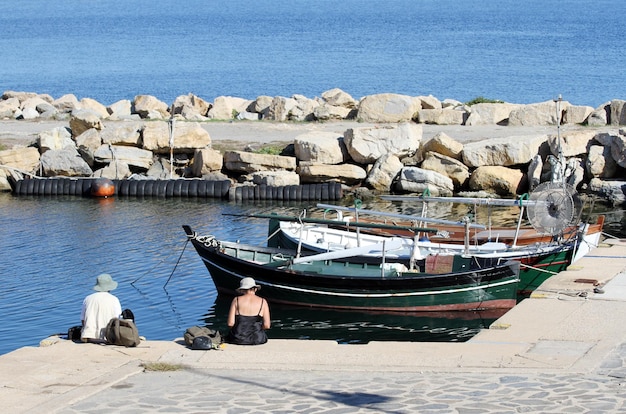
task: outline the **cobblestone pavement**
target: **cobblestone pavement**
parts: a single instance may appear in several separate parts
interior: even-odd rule
[[[466,413],[626,413],[626,343],[608,356],[599,369],[593,374],[582,375],[569,373],[506,374],[495,371],[471,373],[429,372],[413,373],[286,371],[252,371],[230,370],[214,372],[209,369],[186,368],[182,370],[169,372],[145,372],[130,377],[109,388],[59,411],[61,413],[144,413],[163,412],[206,413],[211,412],[234,413]]]

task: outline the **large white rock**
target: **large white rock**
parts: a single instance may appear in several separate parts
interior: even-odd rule
[[[548,139],[548,135],[532,135],[530,136],[516,136],[497,138],[481,141],[466,143],[463,148],[463,161],[465,165],[469,167],[492,166],[509,166],[529,163],[531,160],[539,151],[540,146]]]
[[[557,103],[553,101],[548,101],[534,104],[524,105],[512,110],[509,116],[508,125],[511,126],[527,126],[550,125],[557,125],[558,121],[562,118],[562,114],[569,107],[569,103],[564,101],[560,103],[561,114],[557,117]]]
[[[184,153],[191,154],[197,149],[210,146],[211,140],[209,133],[197,122],[175,121],[173,125],[173,151],[176,153]],[[163,121],[145,122],[141,135],[144,149],[160,154],[170,153],[170,129],[171,123]]]
[[[324,164],[301,163],[296,171],[300,177],[301,183],[321,183],[331,181],[335,181],[343,184],[350,185],[360,184],[366,177],[366,171],[357,165],[349,164],[330,165]]]
[[[32,173],[39,166],[40,158],[40,154],[38,149],[34,147],[25,147],[23,148],[17,148],[0,151],[0,165],[3,165],[14,168],[21,171]]]
[[[113,124],[106,125],[102,130],[100,134],[103,143],[106,144],[118,145],[141,146],[141,132],[144,127],[143,122],[129,122],[131,123]]]
[[[84,98],[80,100],[80,104],[82,109],[88,110],[98,115],[101,119],[105,119],[109,118],[109,113],[106,106],[95,100],[91,98]]]
[[[622,180],[604,180],[597,178],[592,178],[589,183],[589,190],[594,193],[602,197],[607,201],[614,206],[622,205],[626,205],[626,181]]]
[[[425,153],[429,151],[435,152],[458,160],[462,160],[463,144],[455,140],[443,132],[439,132],[429,140],[424,142],[421,149],[422,153]]]
[[[356,107],[357,101],[349,94],[342,90],[338,88],[333,89],[329,90],[322,93],[321,97],[328,105],[333,106],[342,107],[352,109]]]
[[[422,109],[417,111],[416,122],[425,124],[448,125],[463,125],[465,122],[468,116],[467,112],[454,109]]]
[[[247,108],[255,101],[247,100],[242,98],[227,96],[222,96],[215,98],[213,105],[208,112],[206,116],[210,119],[227,120],[233,119],[241,112],[247,111]]]
[[[75,147],[75,143],[72,139],[70,131],[64,127],[57,127],[57,128],[39,133],[37,139],[38,145],[42,154],[48,150],[58,150],[68,146]]]
[[[423,169],[434,171],[450,178],[453,182],[456,189],[463,187],[469,178],[470,175],[468,167],[456,159],[434,152],[426,152],[421,167]]]
[[[366,182],[369,186],[376,190],[386,192],[390,191],[393,181],[398,175],[403,166],[402,162],[400,161],[398,157],[392,154],[386,154],[379,158],[374,164],[367,175]]]
[[[131,167],[139,168],[147,171],[154,162],[152,152],[144,149],[126,146],[118,146],[103,144],[94,152],[94,160],[99,163],[106,164],[119,161],[127,163]]]
[[[519,193],[523,192],[522,188],[524,175],[521,171],[501,166],[481,166],[472,172],[469,182],[469,188],[475,191],[485,191],[507,197],[514,196]]]
[[[294,149],[296,157],[299,161],[308,161],[317,163],[332,164],[339,164],[349,160],[349,155],[345,145],[343,136],[334,132],[312,131],[297,136],[294,140]]]
[[[452,196],[454,187],[451,179],[437,172],[423,169],[416,167],[405,167],[400,171],[399,178],[395,185],[395,190],[400,192],[423,193],[427,191],[433,196]]]
[[[220,152],[211,148],[203,148],[195,151],[191,167],[193,177],[200,177],[211,172],[221,170],[223,163],[223,157]]]
[[[253,183],[257,185],[264,185],[277,187],[293,185],[300,185],[300,176],[294,171],[260,171],[251,174],[252,176],[251,178]]]
[[[98,130],[103,130],[103,124],[101,120],[98,115],[88,110],[77,109],[77,110],[72,111],[69,122],[69,125],[73,136],[75,137],[81,134],[90,128],[94,128]]]
[[[613,137],[611,144],[611,153],[613,158],[620,167],[626,168],[626,133],[625,135],[621,129],[619,134]]]
[[[94,164],[94,154],[97,149],[102,145],[102,140],[100,136],[100,132],[92,127],[75,138],[76,144],[78,151],[83,159],[87,162],[89,166],[93,168]]]
[[[561,141],[558,140],[558,135],[550,135],[548,138],[548,142],[552,155],[558,155],[559,151],[559,144],[564,157],[570,157],[586,154],[591,143],[594,139],[596,135],[596,132],[591,130],[587,131],[583,130],[584,131],[569,131],[561,134]]]
[[[169,118],[169,106],[155,97],[150,95],[138,95],[134,97],[133,104],[133,113],[138,114],[141,118],[160,119]]]
[[[504,123],[508,120],[512,111],[521,106],[521,105],[505,103],[480,103],[469,106],[469,115],[466,120],[465,125],[469,126],[486,125],[492,125]]]
[[[357,120],[364,122],[386,122],[391,123],[411,121],[419,109],[421,109],[421,98],[389,93],[379,94],[366,96],[360,102],[357,114]]]
[[[422,137],[422,126],[412,123],[406,122],[395,125],[386,125],[378,127],[366,127],[349,129],[344,132],[344,141],[347,148],[348,152],[354,161],[360,164],[372,164],[383,155],[388,154],[392,154],[400,156],[416,152],[419,148]]]
[[[51,177],[58,176],[67,176],[71,177],[76,176],[89,176],[93,173],[90,167],[74,147],[67,146],[59,150],[49,150],[42,154],[40,159],[43,176]]]
[[[270,171],[281,170],[294,171],[296,168],[296,158],[292,157],[266,154],[260,154],[242,151],[226,151],[224,154],[224,167],[228,170],[233,172],[250,173],[261,171]]]
[[[626,125],[626,101],[624,100],[615,99],[610,102],[610,125]]]

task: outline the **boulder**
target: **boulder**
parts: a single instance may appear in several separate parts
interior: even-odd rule
[[[619,135],[613,136],[611,143],[611,153],[613,158],[617,164],[621,167],[626,168],[626,136],[621,129]]]
[[[613,206],[626,205],[626,181],[622,180],[603,180],[598,178],[594,178],[590,180],[588,188],[591,192],[596,194],[604,199]]]
[[[293,119],[292,116],[292,111],[297,107],[297,103],[296,99],[277,96],[273,98],[271,103],[267,111],[267,115],[263,118],[270,120],[282,122]]]
[[[49,150],[42,154],[40,159],[42,171],[42,175],[47,177],[64,176],[72,177],[81,176],[86,177],[91,175],[92,171],[90,167],[80,155],[75,147],[67,146],[59,150]]]
[[[539,149],[543,143],[548,139],[547,135],[532,135],[528,136],[516,136],[497,138],[481,141],[466,143],[463,148],[463,161],[465,165],[469,167],[492,166],[509,166],[529,163],[534,156],[539,153]]]
[[[591,143],[597,134],[593,131],[569,131],[562,134],[561,137],[560,145],[563,156],[568,157],[576,156],[586,154]],[[550,135],[547,140],[550,150],[553,155],[558,155],[559,151],[559,144],[558,135]]]
[[[345,107],[337,106],[332,106],[325,103],[313,108],[313,115],[315,119],[319,121],[338,120],[346,119],[350,118],[351,114],[353,110]]]
[[[439,132],[429,140],[423,143],[421,150],[423,154],[430,151],[438,153],[454,159],[461,160],[463,151],[463,144],[455,140],[443,132]]]
[[[415,153],[419,148],[420,142],[422,138],[422,129],[421,125],[406,122],[395,125],[387,125],[380,127],[366,127],[349,129],[344,132],[344,142],[350,155],[354,161],[360,164],[372,164],[383,155],[388,154],[400,156]]]
[[[251,174],[251,180],[254,184],[259,185],[264,185],[277,187],[293,185],[300,185],[300,176],[294,171],[260,171]]]
[[[329,90],[322,93],[321,97],[329,106],[340,107],[346,108],[350,110],[356,108],[357,102],[351,95],[338,88],[333,89]]]
[[[95,151],[102,145],[102,140],[100,136],[100,132],[92,127],[75,138],[77,149],[82,158],[86,161],[89,166],[93,168],[95,163],[94,156]]]
[[[59,150],[67,146],[74,147],[76,146],[74,141],[72,140],[71,133],[66,127],[58,127],[48,131],[43,131],[38,134],[37,143],[41,154],[49,150]]]
[[[465,185],[468,180],[470,175],[469,170],[463,163],[453,158],[434,152],[426,152],[424,159],[421,165],[422,169],[434,171],[439,173],[451,179],[454,185],[454,188],[458,190]]]
[[[209,147],[211,143],[211,139],[209,134],[198,122],[189,122],[173,121],[173,148],[174,153],[183,153],[190,154],[194,153],[196,149]],[[166,154],[170,152],[170,127],[172,123],[162,121],[146,122],[141,134],[144,149],[160,154]]]
[[[529,126],[552,125],[556,125],[562,119],[562,114],[557,118],[557,103],[553,101],[548,101],[539,103],[526,105],[522,105],[517,108],[512,110],[509,116],[508,125],[511,126]],[[560,109],[562,112],[567,110],[569,103],[565,102],[560,102]]]
[[[302,95],[297,94],[292,96],[295,101],[295,105],[290,111],[288,115],[287,119],[293,121],[312,121],[316,119],[314,114],[316,109],[320,106],[320,102],[314,99],[310,99]]]
[[[479,103],[470,106],[469,112],[470,112],[465,122],[467,126],[487,125],[506,124],[512,111],[520,107],[521,105],[505,103]]]
[[[397,94],[388,93],[365,96],[360,102],[357,114],[357,120],[361,122],[379,122],[388,123],[407,122],[412,120],[417,112],[421,107],[421,100],[420,98]]]
[[[112,120],[121,119],[127,119],[131,118],[132,104],[130,100],[120,100],[112,104],[107,107],[107,111],[109,115],[109,119],[114,119]]]
[[[527,174],[528,179],[529,191],[531,191],[541,183],[542,172],[543,168],[543,161],[541,155],[537,154],[531,160],[528,167]]]
[[[38,168],[40,160],[40,154],[38,149],[34,147],[26,147],[22,148],[17,148],[0,151],[0,164],[9,167],[25,172],[32,173]]]
[[[351,164],[344,164],[334,165],[307,163],[301,163],[296,171],[300,177],[301,183],[321,183],[331,181],[335,181],[347,185],[358,185],[365,179],[367,175],[365,170],[361,167]]]
[[[392,154],[385,154],[376,161],[370,170],[367,175],[366,182],[370,187],[378,191],[389,192],[394,181],[400,171],[404,166],[397,156]]]
[[[610,111],[610,103],[605,103],[599,107],[594,110],[587,119],[587,124],[590,126],[604,126],[609,123]]]
[[[224,166],[227,170],[238,173],[251,173],[261,171],[273,171],[280,170],[295,171],[296,167],[296,158],[284,156],[265,154],[260,154],[242,151],[226,151],[224,154]]]
[[[97,170],[93,172],[92,177],[97,178],[121,179],[125,179],[129,178],[132,174],[129,165],[125,161],[117,160],[110,163],[102,168]]]
[[[138,95],[134,97],[132,108],[132,113],[138,114],[143,119],[164,119],[170,117],[168,105],[155,97],[150,95]]]
[[[66,94],[53,101],[52,104],[59,112],[66,113],[70,113],[76,110],[81,109],[81,105],[75,95],[71,94]]]
[[[345,145],[343,136],[337,133],[320,131],[312,131],[297,136],[294,140],[294,149],[296,157],[299,161],[309,161],[314,163],[333,164],[339,164],[347,161],[350,157]]]
[[[568,124],[584,124],[587,120],[590,115],[594,112],[594,108],[589,106],[583,106],[569,105],[566,109],[563,115],[563,123]]]
[[[469,115],[464,111],[453,109],[419,109],[415,117],[416,122],[425,124],[448,125],[463,125]]]
[[[155,161],[150,167],[146,173],[146,176],[151,179],[156,179],[165,180],[181,178],[181,177],[175,169],[171,168],[171,165],[168,159],[160,158]]]
[[[191,167],[192,175],[195,177],[200,177],[211,172],[221,170],[223,165],[223,159],[222,155],[219,151],[209,148],[195,150]]]
[[[101,164],[108,164],[114,162],[125,162],[131,168],[137,168],[145,171],[148,170],[153,163],[153,156],[152,152],[144,149],[126,146],[119,146],[103,144],[94,152],[94,161]]]
[[[96,114],[99,118],[104,119],[109,118],[109,113],[106,106],[91,98],[82,98],[80,102],[81,109],[88,110]]]
[[[434,110],[438,110],[443,108],[442,103],[435,97],[431,95],[427,96],[420,96],[416,97],[421,101],[421,108],[423,109]]]
[[[36,108],[32,107],[26,107],[28,108],[21,109],[19,118],[26,120],[33,120],[38,118],[39,117],[39,113]]]
[[[394,189],[399,192],[422,193],[427,191],[433,196],[452,196],[454,187],[453,183],[451,179],[441,174],[434,171],[422,169],[417,167],[404,167],[400,172],[399,177],[395,184]]]
[[[172,106],[174,115],[180,114],[186,119],[191,119],[199,117],[206,118],[211,108],[211,104],[193,94],[191,94],[178,96],[175,100]]]
[[[122,145],[135,146],[140,147],[142,142],[141,139],[141,132],[144,126],[143,122],[130,122],[132,123],[127,123],[107,125],[100,133],[101,139],[103,144]]]
[[[581,158],[572,157],[567,160],[564,173],[565,182],[570,185],[575,189],[577,189],[579,185],[583,180],[585,171],[584,164]]]
[[[615,99],[610,102],[610,125],[626,125],[626,101],[624,100]]]
[[[70,118],[69,123],[73,138],[81,134],[90,128],[94,128],[98,130],[103,130],[103,124],[101,120],[98,115],[90,111],[86,110],[79,109],[72,111]]]
[[[19,99],[15,98],[11,98],[4,100],[0,101],[0,118],[15,118],[15,114],[20,112],[20,104]]]
[[[501,166],[480,166],[470,175],[469,186],[471,190],[478,191],[482,190],[505,197],[510,197],[523,192],[523,182],[524,176],[521,171]]]
[[[208,119],[225,120],[230,120],[235,118],[240,112],[244,112],[254,102],[242,98],[227,96],[220,96],[215,99],[212,106],[207,114]]]
[[[251,106],[251,110],[259,114],[262,119],[267,118],[271,106],[273,101],[273,98],[269,96],[259,96],[254,102]]]

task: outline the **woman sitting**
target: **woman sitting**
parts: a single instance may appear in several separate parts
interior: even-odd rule
[[[267,336],[265,330],[270,329],[270,313],[269,306],[266,300],[256,295],[256,293],[262,287],[257,284],[253,278],[248,277],[241,279],[240,286],[237,291],[241,294],[232,300],[228,316],[227,323],[230,331],[226,339],[229,343],[244,345],[253,345],[262,344],[267,342]]]

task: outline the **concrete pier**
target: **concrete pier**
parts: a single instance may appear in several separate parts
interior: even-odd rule
[[[373,342],[366,345],[340,345],[332,341],[270,340],[267,344],[253,347],[226,345],[222,350],[194,351],[187,349],[182,341],[146,341],[136,348],[74,343],[54,337],[45,339],[40,347],[22,348],[0,357],[0,401],[5,412],[87,413],[92,412],[229,412],[233,413],[256,412],[408,413],[419,412],[443,413],[574,412],[626,412],[626,240],[608,240],[567,270],[549,279],[531,296],[466,343],[429,343]]]

